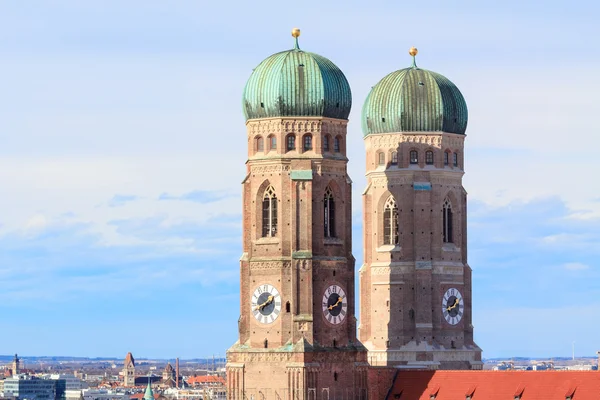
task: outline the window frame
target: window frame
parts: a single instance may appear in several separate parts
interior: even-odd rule
[[[409,164],[412,165],[418,165],[419,161],[419,155],[417,150],[413,149],[409,151]]]
[[[286,152],[295,151],[296,149],[296,136],[293,134],[288,134],[286,137]]]
[[[276,135],[269,135],[268,140],[269,138],[269,151],[277,150],[277,139]]]
[[[341,138],[338,136],[337,135],[334,139],[334,153],[341,153]]]
[[[396,151],[392,151],[391,154],[391,165],[398,165],[398,152]]]
[[[431,150],[427,150],[425,154],[425,161],[426,165],[434,165],[435,158],[434,157],[434,152]]]
[[[303,152],[310,151],[314,150],[313,149],[313,138],[311,134],[305,134],[303,137],[302,144]],[[308,147],[307,145],[308,143]]]
[[[264,141],[263,137],[259,135],[255,138],[256,148],[256,152],[264,152]]]

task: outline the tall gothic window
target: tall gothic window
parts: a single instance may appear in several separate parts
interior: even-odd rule
[[[277,148],[277,139],[275,135],[271,135],[269,138],[270,142],[270,150],[276,150]]]
[[[418,152],[415,150],[411,150],[409,154],[410,158],[410,164],[418,164]]]
[[[303,141],[303,151],[307,151],[312,150],[312,135],[308,134],[304,136]]]
[[[324,197],[324,236],[327,238],[331,237],[335,237],[335,215],[334,198],[333,193],[330,187],[327,187]]]
[[[433,165],[434,163],[434,155],[433,151],[427,151],[426,154],[426,164],[429,165]]]
[[[449,154],[451,154],[447,151],[445,152],[444,153],[444,166],[448,166],[449,164]]]
[[[391,244],[393,245],[398,244],[399,240],[398,233],[398,208],[395,200],[393,196],[390,196],[386,202],[384,208],[384,244]]]
[[[257,151],[259,152],[263,152],[264,150],[264,142],[262,137],[260,136],[258,136],[256,140],[257,146]]]
[[[453,165],[454,167],[458,167],[458,153],[454,152],[456,153],[453,153]]]
[[[286,147],[287,151],[290,151],[295,150],[296,146],[295,145],[295,135],[291,134],[287,136],[286,141],[287,139]]]
[[[393,151],[391,154],[391,164],[393,165],[397,165],[398,163],[398,155],[397,151]]]
[[[447,198],[444,202],[442,211],[443,215],[443,228],[442,226],[443,234],[443,242],[448,243],[453,243],[453,220],[452,207],[450,202]]]
[[[323,151],[325,152],[329,152],[330,150],[330,137],[327,135],[326,134],[323,138]]]
[[[334,142],[334,151],[335,153],[339,153],[340,151],[340,139],[339,137],[335,137]]]
[[[385,165],[385,154],[383,152],[379,152],[378,155],[378,165]]]
[[[265,192],[263,199],[263,211],[262,215],[263,221],[262,233],[262,237],[272,237],[276,236],[277,230],[277,199],[274,188],[270,185]]]

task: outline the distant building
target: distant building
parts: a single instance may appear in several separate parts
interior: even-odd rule
[[[13,361],[12,364],[12,370],[11,368],[12,375],[17,375],[19,374],[20,366],[20,361],[17,354],[16,353]]]
[[[133,356],[131,352],[128,352],[124,361],[123,376],[123,386],[130,387],[135,385],[135,361]]]
[[[64,374],[51,374],[48,378],[55,380],[65,380],[65,390],[80,390],[87,387],[87,385],[74,375]]]
[[[45,399],[52,400],[56,398],[56,381],[46,379],[42,379],[28,375],[24,375],[14,375],[13,377],[5,379],[4,384],[4,396],[18,398],[21,400],[41,400]]]
[[[129,400],[129,394],[108,390],[89,389],[85,389],[79,392],[82,394],[83,398],[82,400]],[[69,391],[67,394],[67,400],[78,400],[71,397],[76,394]]]

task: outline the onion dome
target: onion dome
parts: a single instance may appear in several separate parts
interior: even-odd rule
[[[243,109],[246,120],[259,118],[282,117],[326,117],[340,119],[347,119],[351,109],[352,98],[349,83],[340,69],[328,59],[317,54],[303,51],[298,47],[298,38],[301,32],[297,28],[292,31],[292,35],[295,39],[295,45],[293,49],[274,54],[262,61],[253,71],[245,87],[243,95]]]
[[[468,112],[466,103],[459,89],[449,80],[440,74],[417,67],[415,59],[418,50],[414,47],[408,52],[413,58],[413,63],[411,67],[392,72],[386,76],[373,87],[364,104],[362,112],[362,126],[364,135],[385,133],[404,132],[424,132],[441,131],[449,133],[464,134],[466,130],[468,118]]]

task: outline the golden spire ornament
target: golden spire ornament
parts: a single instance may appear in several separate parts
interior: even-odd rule
[[[297,49],[299,49],[298,38],[300,36],[301,32],[299,28],[293,28],[291,32],[292,35],[295,39],[295,44],[294,48]]]
[[[418,49],[414,46],[409,49],[409,53],[413,58],[412,68],[417,68],[416,61],[416,56],[418,53]]]

